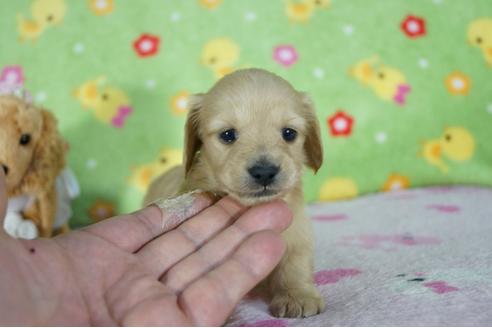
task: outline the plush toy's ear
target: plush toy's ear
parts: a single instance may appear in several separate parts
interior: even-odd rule
[[[202,145],[202,142],[199,135],[200,117],[200,111],[202,107],[202,103],[204,95],[202,94],[197,94],[192,96],[189,102],[189,110],[186,122],[185,129],[185,144],[184,155],[185,177],[191,169],[195,159],[196,154],[200,149]]]
[[[45,188],[50,188],[65,165],[65,159],[64,155],[65,149],[65,144],[57,129],[57,122],[54,116],[49,112],[43,109],[40,109],[42,116],[42,130],[40,137],[36,144],[33,155],[32,164],[23,180],[23,189],[39,192],[43,192]]]
[[[306,165],[310,168],[316,173],[322,165],[323,159],[323,150],[321,140],[320,129],[314,106],[314,105],[311,99],[307,94],[301,93],[303,109],[303,114],[305,119],[307,123],[307,131],[305,140],[304,145],[304,149],[305,155],[307,159]]]

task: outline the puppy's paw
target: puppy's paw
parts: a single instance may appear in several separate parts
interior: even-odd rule
[[[307,317],[318,314],[324,311],[325,307],[324,301],[317,291],[316,292],[292,293],[282,293],[274,295],[269,307],[272,314],[277,317],[286,317],[290,318]]]

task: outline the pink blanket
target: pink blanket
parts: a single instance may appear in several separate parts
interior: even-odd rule
[[[308,210],[315,226],[316,240],[316,273],[314,278],[327,304],[327,311],[317,316],[301,319],[274,318],[269,314],[267,305],[259,299],[246,299],[238,307],[227,324],[231,326],[445,326],[490,326],[492,322],[492,190],[475,187],[454,187],[438,187],[372,195],[350,201],[309,205]]]

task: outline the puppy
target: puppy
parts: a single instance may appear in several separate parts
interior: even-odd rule
[[[208,93],[193,95],[185,128],[185,150],[184,167],[176,167],[155,180],[151,185],[145,198],[147,204],[157,199],[197,189],[228,195],[248,206],[280,198],[286,201],[294,216],[293,224],[282,234],[288,248],[281,262],[264,282],[271,296],[270,309],[273,315],[280,317],[306,317],[320,313],[324,308],[324,303],[313,282],[313,236],[311,224],[304,212],[304,203],[301,177],[304,164],[315,171],[320,168],[323,158],[319,126],[312,102],[306,94],[297,91],[285,80],[269,72],[258,69],[245,69],[227,75],[216,83]]]

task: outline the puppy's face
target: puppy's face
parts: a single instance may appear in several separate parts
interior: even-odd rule
[[[206,94],[195,97],[188,119],[187,130],[187,170],[191,170],[193,165],[198,165],[207,171],[208,178],[212,180],[219,192],[224,192],[239,200],[242,204],[249,205],[266,201],[283,196],[291,190],[301,178],[302,168],[305,164],[317,170],[321,164],[322,153],[317,120],[310,101],[305,95],[296,91],[284,80],[266,71],[251,69],[236,72],[227,76],[220,81]],[[197,151],[200,152],[198,164],[191,162]]]
[[[42,127],[42,117],[39,110],[27,104],[13,96],[0,96],[0,169],[3,169],[6,176],[7,191],[19,184],[32,162],[34,150],[41,133]]]

